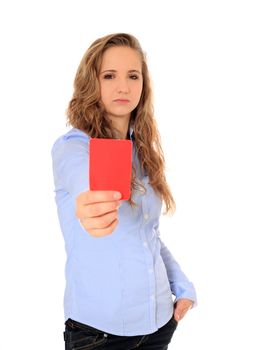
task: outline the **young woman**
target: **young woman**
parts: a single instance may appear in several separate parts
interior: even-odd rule
[[[65,349],[108,349],[112,350],[129,349],[147,349],[166,350],[179,321],[196,302],[195,289],[161,239],[159,229],[159,219],[163,202],[166,213],[173,212],[175,204],[165,177],[165,164],[157,128],[153,113],[151,85],[145,56],[138,41],[134,36],[123,33],[116,33],[97,39],[88,49],[81,61],[77,71],[74,83],[74,93],[67,110],[68,123],[73,128],[56,140],[52,149],[53,168],[55,187],[55,197],[61,229],[64,237],[67,256],[65,271],[66,285],[64,300],[65,316]],[[131,195],[129,200],[121,200],[121,194],[115,191],[89,191],[89,144],[90,138],[107,138],[130,139],[133,145],[132,164]]]

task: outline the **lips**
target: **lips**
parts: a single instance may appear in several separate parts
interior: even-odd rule
[[[127,99],[117,99],[115,100],[113,101],[115,102],[119,102],[124,103],[131,102]]]

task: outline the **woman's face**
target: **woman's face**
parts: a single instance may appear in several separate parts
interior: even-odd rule
[[[143,82],[142,73],[141,60],[139,54],[134,49],[127,47],[121,46],[119,47],[112,47],[106,50],[103,55],[99,76],[100,91],[101,95],[101,100],[110,119],[118,120],[123,118],[129,120],[131,113],[138,105],[141,95]]]

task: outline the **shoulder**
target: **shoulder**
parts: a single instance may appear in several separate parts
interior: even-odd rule
[[[69,130],[69,131],[62,135],[57,138],[53,144],[51,150],[51,154],[52,156],[57,152],[60,150],[64,150],[66,151],[69,149],[73,149],[79,148],[84,149],[88,149],[89,142],[90,140],[90,136],[81,130],[80,130],[76,128],[73,128]]]

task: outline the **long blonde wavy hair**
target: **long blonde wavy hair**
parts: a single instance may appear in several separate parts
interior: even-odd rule
[[[132,111],[130,122],[133,127],[134,133],[134,140],[139,161],[141,168],[148,176],[149,182],[153,189],[165,204],[165,214],[174,212],[175,208],[175,203],[166,179],[165,172],[165,160],[161,145],[160,137],[154,115],[151,84],[145,54],[142,49],[138,40],[132,35],[124,33],[116,33],[105,36],[94,41],[84,55],[77,70],[74,82],[74,92],[66,111],[67,119],[67,126],[70,125],[83,131],[91,137],[96,138],[116,138],[115,128],[112,127],[112,122],[107,116],[104,108],[100,100],[100,90],[98,78],[102,61],[103,53],[109,48],[113,46],[124,46],[134,49],[140,56],[142,67],[143,84],[141,97],[137,107]],[[138,180],[136,174],[136,170],[133,164],[132,172],[131,187],[131,192],[143,186]],[[132,206],[136,206],[131,196],[129,201]]]

